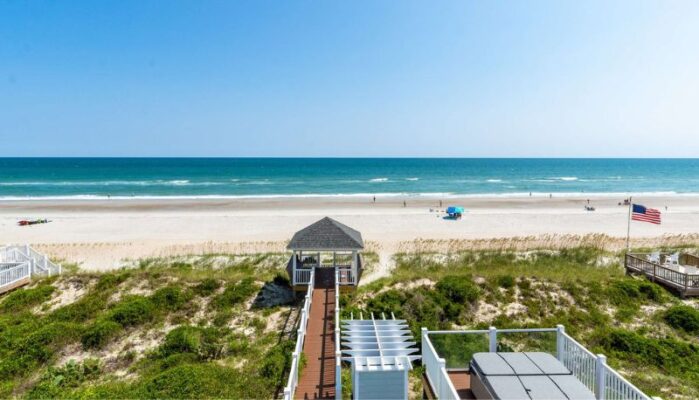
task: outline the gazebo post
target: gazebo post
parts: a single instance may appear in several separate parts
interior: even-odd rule
[[[293,257],[292,262],[292,281],[293,285],[296,285],[296,280],[297,260],[297,252],[295,251],[293,251],[292,256]]]
[[[358,253],[355,249],[353,252],[352,250],[352,259],[351,263],[352,273],[352,284],[356,283],[358,278],[357,275],[357,267],[358,263],[357,258]]]

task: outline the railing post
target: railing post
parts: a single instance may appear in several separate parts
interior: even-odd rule
[[[335,399],[342,399],[342,388],[341,369],[341,365],[340,361],[341,353],[342,352],[338,351],[336,353],[336,385],[335,389],[336,393],[335,395]]]
[[[598,354],[596,359],[595,372],[595,396],[597,400],[605,400],[606,382],[605,376],[606,370],[606,355]]]
[[[564,339],[565,329],[563,325],[560,324],[556,326],[556,353],[557,351],[556,357],[560,362],[564,362]]]
[[[492,352],[497,352],[497,330],[496,328],[491,326],[490,328],[489,326],[489,351]]]

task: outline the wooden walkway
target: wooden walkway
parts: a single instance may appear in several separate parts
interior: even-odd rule
[[[334,333],[335,295],[334,282],[328,282],[323,276],[317,276],[316,285],[314,289],[303,352],[306,359],[306,364],[302,371],[295,394],[295,399],[324,399],[335,398],[335,338]]]

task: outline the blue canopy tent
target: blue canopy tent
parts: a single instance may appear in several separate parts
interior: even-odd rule
[[[447,215],[448,214],[449,218],[456,219],[462,218],[461,217],[464,212],[464,208],[459,206],[449,206],[446,211]]]

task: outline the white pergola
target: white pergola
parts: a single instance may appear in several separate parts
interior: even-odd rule
[[[418,351],[406,321],[393,319],[375,319],[372,313],[371,319],[343,320],[341,333],[342,337],[343,355],[342,360],[352,363],[352,371],[353,391],[355,399],[374,398],[408,398],[408,371],[412,369],[412,361],[420,359],[420,355],[415,355]]]

